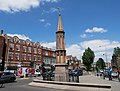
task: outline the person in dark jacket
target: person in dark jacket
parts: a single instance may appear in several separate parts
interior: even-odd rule
[[[109,80],[112,80],[112,67],[109,71],[108,76],[109,74]]]

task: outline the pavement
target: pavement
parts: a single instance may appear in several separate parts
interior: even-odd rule
[[[106,85],[104,82],[98,81],[102,79],[99,77],[97,77],[93,75],[83,75],[85,76],[80,76],[80,81],[79,83],[71,82],[64,82],[50,81],[43,81],[41,77],[39,77],[33,80],[34,81],[28,84],[31,86],[33,86],[45,88],[49,88],[62,90],[77,91],[111,91],[111,84],[106,83]]]

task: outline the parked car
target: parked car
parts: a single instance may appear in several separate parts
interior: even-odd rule
[[[83,70],[81,69],[78,69],[74,70],[70,70],[69,73],[70,76],[82,76],[83,74]]]
[[[118,78],[118,72],[112,72],[111,76],[113,77],[111,78]]]
[[[111,75],[111,80],[115,78],[116,80],[117,78],[120,83],[120,76],[118,72],[114,72],[114,70]]]
[[[12,82],[16,80],[16,75],[15,77],[14,73],[8,72],[1,72],[0,75],[0,79],[4,82]]]

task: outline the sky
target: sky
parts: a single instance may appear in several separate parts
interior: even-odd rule
[[[71,55],[75,56],[79,59],[81,59],[83,52],[89,47],[94,51],[95,55],[95,61],[97,61],[100,57],[104,59],[106,63],[107,62],[110,62],[115,47],[120,47],[120,40],[119,36],[120,32],[120,0],[0,0],[0,30],[4,30],[4,34],[8,34],[10,36],[17,36],[21,39],[29,39],[34,42],[40,42],[42,46],[43,46],[55,49],[56,43],[56,33],[58,18],[58,12],[57,8],[59,7],[61,12],[62,17],[62,21],[65,33],[65,41],[67,53],[67,55]]]

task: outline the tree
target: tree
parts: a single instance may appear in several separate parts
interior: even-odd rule
[[[115,47],[117,48],[114,48],[114,52],[113,53],[116,57],[120,56],[120,48],[119,47]]]
[[[118,57],[120,57],[120,48],[118,47],[114,48],[114,49],[112,57],[112,61],[111,59],[113,65],[112,66],[116,67],[118,70],[120,67],[120,65],[118,61]]]
[[[96,63],[96,67],[99,69],[104,69],[105,65],[105,63],[103,59],[101,58],[100,57]]]
[[[88,47],[83,54],[82,58],[84,66],[85,65],[88,71],[89,69],[90,71],[91,65],[93,63],[95,56],[93,51]]]

